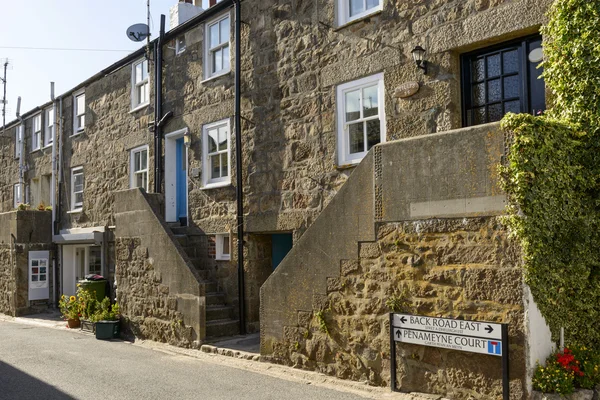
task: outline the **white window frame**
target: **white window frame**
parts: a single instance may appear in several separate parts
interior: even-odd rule
[[[203,188],[207,189],[212,188],[226,186],[231,184],[231,138],[230,119],[226,119],[209,124],[203,126],[202,135],[202,149],[203,171],[202,176]],[[218,178],[210,179],[210,158],[208,150],[208,132],[213,129],[222,127],[226,126],[228,131],[227,138],[227,148],[226,152],[228,161],[227,172],[227,176]],[[225,151],[218,151],[210,154],[223,154]]]
[[[81,133],[85,130],[85,110],[86,106],[85,91],[82,90],[73,94],[73,131],[71,136],[75,136]],[[83,110],[78,110],[77,103],[78,98],[83,96],[84,101],[84,105]],[[79,126],[79,118],[81,115],[83,118],[83,126]]]
[[[185,34],[184,36],[183,34],[175,38],[175,47],[176,55],[178,55],[182,53],[186,50],[186,45]]]
[[[80,193],[84,194],[85,186],[85,179],[84,174],[83,167],[76,167],[71,169],[71,212],[80,212],[83,208],[83,201],[80,203],[76,203],[76,194]],[[81,191],[75,192],[75,176],[81,174],[84,180],[83,183],[83,187]]]
[[[337,108],[337,137],[338,159],[338,166],[357,164],[365,157],[369,150],[363,152],[350,154],[349,148],[348,125],[346,122],[345,103],[345,93],[371,86],[375,83],[378,85],[378,115],[372,116],[353,121],[353,123],[379,118],[380,122],[380,143],[384,143],[386,139],[385,100],[384,76],[382,72],[374,75],[340,85],[337,88],[336,106]],[[362,101],[360,107],[362,111]]]
[[[205,80],[218,77],[229,73],[231,69],[231,14],[232,13],[228,12],[210,21],[205,24],[204,46],[205,52],[204,56],[205,74]],[[228,41],[219,43],[220,44],[210,49],[210,27],[223,21],[225,19],[229,19],[229,37]],[[220,50],[226,46],[228,46],[229,52],[229,68],[216,71],[212,71],[213,52]]]
[[[22,149],[23,145],[24,129],[24,125],[22,124],[18,126],[17,127],[15,131],[15,158],[17,159],[21,157]]]
[[[44,110],[44,147],[48,147],[53,145],[54,139],[54,133],[55,129],[54,122],[55,118],[54,117],[54,107],[51,107]],[[52,121],[52,123],[49,122]]]
[[[149,145],[145,145],[132,149],[130,152],[130,189],[139,187],[136,184],[136,175],[141,174],[146,174],[146,186],[142,188],[148,191],[149,179]],[[146,168],[138,171],[135,170],[135,153],[141,153],[146,150]]]
[[[365,17],[380,11],[383,10],[383,4],[385,0],[378,0],[379,2],[378,6],[366,9],[366,4],[367,0],[363,0],[365,7],[365,11],[350,17],[350,0],[337,0],[338,22],[338,26],[340,26]]]
[[[134,111],[145,107],[149,105],[150,101],[150,87],[149,72],[148,68],[149,64],[147,58],[143,58],[138,60],[132,64],[131,83],[131,107],[132,111]],[[146,78],[138,82],[137,80],[136,71],[137,66],[142,64],[142,70],[146,70]],[[145,102],[141,102],[141,100],[138,96],[138,88],[143,86],[147,86],[147,98]]]
[[[215,255],[215,259],[221,261],[227,261],[231,259],[231,235],[228,233],[224,233],[220,234],[215,234],[215,244],[216,250]],[[226,241],[229,245],[229,253],[224,253],[223,246]]]
[[[32,124],[32,133],[31,140],[32,138],[31,152],[36,152],[34,151],[40,150],[41,146],[42,126],[42,113],[38,113],[38,114],[31,118]]]
[[[17,209],[19,205],[23,203],[22,192],[21,190],[22,186],[20,183],[18,183],[13,185],[13,208]]]

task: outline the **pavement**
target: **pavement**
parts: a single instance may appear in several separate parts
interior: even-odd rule
[[[90,333],[68,329],[58,314],[45,314],[14,318],[0,315],[0,400],[9,399],[160,399],[169,397],[180,399],[202,398],[214,400],[227,399],[278,399],[303,400],[337,399],[341,400],[376,399],[409,400],[441,398],[433,395],[394,393],[387,388],[369,386],[364,383],[342,380],[321,374],[263,362],[257,353],[258,335],[231,338],[209,345],[201,351],[176,347],[154,342],[137,340],[133,343],[119,340],[99,341]],[[215,349],[232,354],[228,358]],[[243,357],[239,355],[249,354],[253,357]]]

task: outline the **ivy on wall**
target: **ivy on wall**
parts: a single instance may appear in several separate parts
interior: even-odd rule
[[[541,311],[555,335],[560,327],[564,327],[567,344],[592,347],[600,351],[600,95],[600,2],[586,0],[556,0],[549,12],[549,23],[541,29],[544,36],[544,79],[552,94],[552,107],[545,116],[536,117],[525,114],[507,114],[502,122],[502,128],[513,136],[507,164],[502,167],[503,186],[509,196],[508,225],[523,247],[526,280]]]

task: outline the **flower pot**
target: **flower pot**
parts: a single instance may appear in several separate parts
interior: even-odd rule
[[[95,323],[92,322],[88,320],[82,319],[81,321],[80,319],[81,325],[81,330],[87,332],[91,333],[95,333]]]
[[[78,319],[73,319],[69,318],[68,320],[67,318],[67,323],[69,328],[71,329],[78,328],[80,325],[80,320]]]
[[[97,321],[95,324],[96,339],[107,340],[119,337],[120,330],[119,321]]]

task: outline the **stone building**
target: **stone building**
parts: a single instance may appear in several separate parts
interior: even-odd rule
[[[261,353],[271,360],[383,386],[390,381],[388,299],[395,299],[414,313],[510,323],[511,389],[514,398],[527,398],[530,366],[548,350],[530,339],[548,334],[544,325],[533,321],[535,306],[522,283],[519,252],[497,218],[503,212],[505,198],[498,186],[497,165],[503,159],[505,139],[496,122],[508,111],[537,113],[545,108],[545,91],[538,67],[542,57],[539,30],[551,0],[419,0],[269,0],[241,2],[239,31],[235,19],[235,1],[223,0],[205,10],[189,1],[177,3],[170,14],[171,29],[148,48],[141,49],[8,125],[1,141],[1,212],[12,215],[20,203],[52,207],[52,239],[39,246],[49,249],[53,273],[47,301],[55,305],[56,295],[74,293],[76,281],[93,272],[110,278],[128,324],[135,336],[195,347],[216,336],[261,331]],[[398,360],[400,389],[452,394],[456,398],[489,398],[499,395],[499,370],[484,356],[402,344]],[[0,290],[15,292],[13,259],[5,256],[0,267]],[[10,254],[9,232],[1,225],[0,244]],[[242,261],[237,250],[240,216],[244,229]],[[0,312],[18,313],[8,300],[0,303]],[[243,194],[243,214],[238,213],[238,194]],[[19,296],[0,293],[0,300]],[[236,127],[236,101],[240,108]]]

